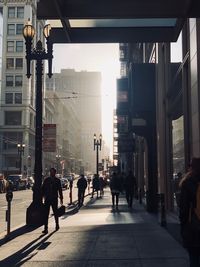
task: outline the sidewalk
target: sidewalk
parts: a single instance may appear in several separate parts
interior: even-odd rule
[[[189,266],[188,261],[187,253],[175,239],[163,228],[159,226],[156,218],[145,211],[142,206],[136,202],[132,211],[128,210],[124,197],[120,199],[119,212],[111,212],[111,199],[109,190],[107,190],[103,198],[97,200],[95,195],[94,199],[86,198],[85,205],[77,213],[75,208],[71,214],[67,214],[60,219],[60,223],[61,229],[57,232],[54,231],[54,222],[52,217],[50,221],[49,235],[41,235],[42,227],[18,236],[0,247],[0,266],[11,266],[44,267],[48,266],[53,267],[90,267],[94,266],[129,267],[185,267]]]

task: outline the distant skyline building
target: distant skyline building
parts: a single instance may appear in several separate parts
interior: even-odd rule
[[[54,73],[53,78],[49,80],[47,77],[46,83],[47,89],[50,90],[61,91],[66,93],[66,105],[73,106],[72,111],[76,113],[80,122],[79,128],[80,130],[80,146],[81,146],[79,158],[79,163],[83,168],[85,172],[89,171],[94,173],[96,168],[96,154],[93,148],[93,141],[94,133],[96,133],[97,137],[102,133],[101,112],[101,72],[96,72],[82,71],[78,72],[73,69],[61,69],[61,73]]]

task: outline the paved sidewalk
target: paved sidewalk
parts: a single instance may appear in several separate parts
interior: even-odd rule
[[[147,213],[141,205],[135,203],[133,210],[129,210],[125,202],[124,198],[120,198],[120,209],[118,213],[111,210],[111,198],[108,189],[103,198],[99,199],[87,197],[84,206],[76,213],[77,210],[63,216],[60,220],[61,229],[57,232],[54,231],[54,222],[52,217],[50,221],[49,235],[41,235],[42,227],[32,231],[17,236],[0,247],[0,267],[8,266],[47,267],[45,266],[56,267],[87,267],[97,266],[141,267],[185,267],[189,266],[187,253],[181,246],[164,228],[160,227],[155,217]]]

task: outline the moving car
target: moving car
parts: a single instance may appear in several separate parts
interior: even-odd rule
[[[9,175],[7,179],[8,182],[12,185],[12,189],[14,190],[27,189],[28,187],[28,179],[21,174],[11,174],[13,175]]]

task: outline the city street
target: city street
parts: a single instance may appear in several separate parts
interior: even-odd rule
[[[27,208],[30,204],[32,200],[32,190],[21,190],[19,191],[14,191],[13,194],[13,199],[11,203],[11,230],[16,228],[17,227],[25,224],[26,220],[26,210]],[[7,203],[5,194],[3,193],[4,194],[0,194],[0,235],[4,233],[5,232],[7,228],[6,223],[6,215]],[[69,189],[65,190],[63,190],[64,201],[64,205],[68,205],[70,201],[69,194]],[[77,194],[76,181],[74,184],[72,197],[72,201],[76,201],[77,199]]]

